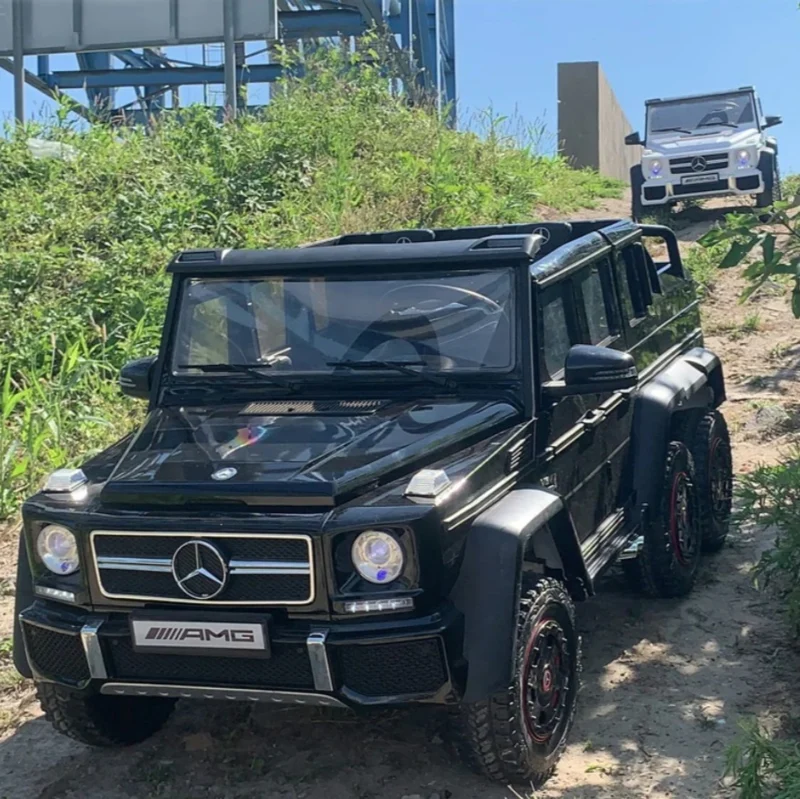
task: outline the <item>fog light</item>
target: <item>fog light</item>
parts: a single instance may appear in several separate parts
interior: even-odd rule
[[[76,595],[72,592],[56,589],[44,586],[35,586],[34,591],[36,595],[48,598],[71,603],[74,604],[76,601]]]
[[[415,600],[411,597],[400,597],[391,599],[371,600],[353,601],[345,603],[345,611],[350,613],[393,611],[408,609],[413,609]]]
[[[390,534],[379,531],[365,531],[356,538],[352,546],[351,555],[354,566],[360,575],[369,582],[377,584],[384,584],[389,583],[396,579],[402,571],[404,563],[404,557],[402,549],[396,539]]]
[[[59,525],[48,525],[42,529],[37,538],[37,552],[42,562],[51,572],[61,575],[68,575],[77,571],[79,567],[79,560],[77,544],[75,537],[68,529]]]

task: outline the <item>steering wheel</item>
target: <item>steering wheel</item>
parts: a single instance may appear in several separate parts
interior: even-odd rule
[[[493,312],[504,312],[503,307],[493,299],[470,289],[444,284],[425,284],[416,284],[402,285],[389,290],[380,298],[379,302],[382,306],[386,300],[404,292],[416,291],[415,306],[422,312],[436,310],[437,306],[431,307],[431,304],[439,301],[434,295],[438,292],[450,292],[456,294],[461,298],[466,298],[481,303]],[[427,296],[424,300],[418,301],[420,291],[424,291]]]

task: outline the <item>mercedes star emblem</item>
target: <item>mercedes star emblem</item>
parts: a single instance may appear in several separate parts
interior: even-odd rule
[[[396,241],[396,243],[401,244],[408,244],[412,243],[412,239],[406,236],[400,236]]]
[[[546,244],[550,241],[551,234],[548,228],[542,227],[538,227],[532,232],[536,235],[540,235],[543,239],[543,243]]]
[[[217,470],[211,476],[213,480],[218,481],[222,481],[229,480],[237,474],[237,469],[233,467],[228,467]]]
[[[691,167],[694,172],[701,172],[706,170],[707,164],[706,160],[703,156],[699,156],[692,159]]]
[[[210,543],[200,540],[190,540],[179,547],[175,552],[172,559],[172,574],[179,588],[190,598],[200,600],[209,600],[219,595],[226,588],[229,572],[227,563],[218,549]]]

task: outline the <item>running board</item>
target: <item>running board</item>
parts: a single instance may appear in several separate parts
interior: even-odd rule
[[[627,524],[627,515],[624,508],[608,517],[598,529],[582,543],[581,550],[589,577],[593,580],[619,555],[621,550],[626,552],[626,546],[631,540],[631,532]]]
[[[275,704],[288,704],[310,706],[335,707],[342,709],[348,709],[347,705],[338,699],[329,695],[321,694],[250,689],[154,684],[110,682],[102,685],[100,692],[105,695],[120,696],[239,701],[246,701]]]

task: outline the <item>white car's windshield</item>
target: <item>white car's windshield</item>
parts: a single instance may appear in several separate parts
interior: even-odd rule
[[[415,369],[430,372],[478,372],[510,370],[514,362],[513,295],[514,277],[512,269],[427,273],[423,275],[328,275],[324,277],[192,278],[184,284],[172,360],[172,374],[227,377],[245,374],[279,379],[281,374],[360,373],[367,379],[371,371],[383,368],[400,373]]]
[[[751,128],[756,126],[756,114],[752,95],[748,93],[736,93],[705,98],[659,103],[649,106],[648,117],[648,136],[671,133],[678,134],[689,134],[722,128],[738,129],[743,128]]]

